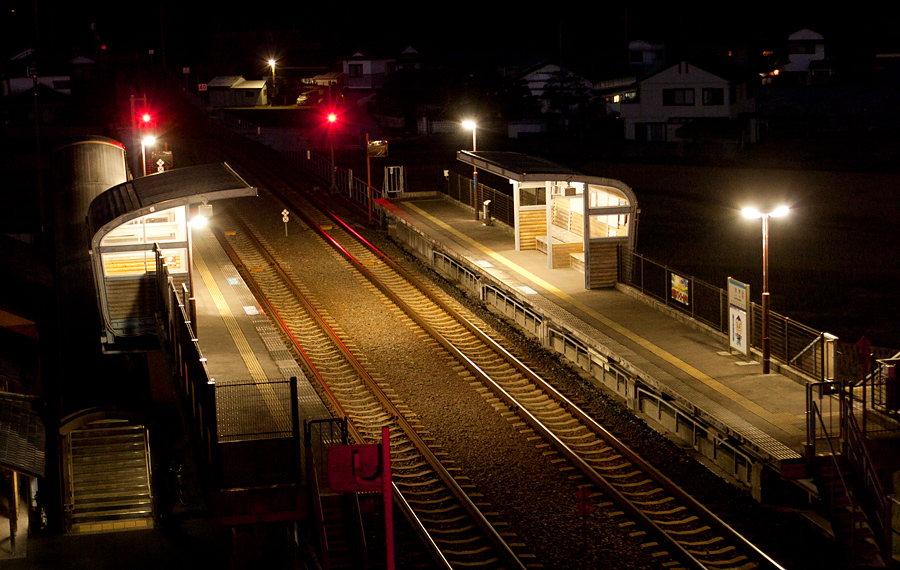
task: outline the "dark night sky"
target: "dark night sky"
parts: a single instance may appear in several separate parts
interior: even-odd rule
[[[111,50],[146,52],[150,47],[159,50],[160,21],[164,22],[167,52],[175,64],[190,63],[197,53],[207,55],[210,37],[213,32],[289,30],[309,40],[321,42],[339,53],[379,44],[393,48],[413,45],[422,52],[496,50],[539,50],[556,56],[561,43],[565,53],[603,51],[608,45],[621,45],[626,38],[665,42],[673,51],[686,44],[769,36],[779,39],[797,29],[808,27],[837,38],[860,37],[872,40],[893,36],[891,27],[895,21],[891,14],[847,11],[846,7],[812,11],[780,7],[777,12],[757,10],[737,13],[734,5],[712,11],[673,2],[663,7],[644,6],[577,9],[528,11],[517,6],[510,11],[487,2],[470,11],[452,3],[434,12],[433,5],[408,2],[375,2],[364,7],[328,5],[261,3],[258,10],[243,7],[232,10],[206,3],[165,1],[161,4],[112,2],[108,0],[84,3],[53,0],[38,3],[40,43],[43,47],[64,50],[73,46],[91,46],[92,38],[91,24],[95,23],[99,39]],[[3,54],[13,53],[33,42],[35,10],[32,1],[12,0],[2,13]]]

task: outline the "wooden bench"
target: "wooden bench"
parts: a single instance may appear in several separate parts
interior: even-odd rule
[[[553,225],[551,232],[553,241],[552,243],[553,257],[551,268],[568,267],[571,265],[571,254],[583,252],[583,239],[578,235]],[[536,249],[546,255],[548,250],[547,243],[547,236],[536,236]]]

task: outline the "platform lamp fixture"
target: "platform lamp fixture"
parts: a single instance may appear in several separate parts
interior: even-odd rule
[[[763,249],[762,286],[762,356],[763,374],[768,374],[770,370],[770,355],[769,320],[770,302],[768,284],[768,253],[769,235],[768,221],[770,217],[779,217],[787,215],[789,211],[788,206],[781,206],[770,212],[764,213],[752,208],[744,208],[741,213],[748,218],[762,220],[762,245]]]
[[[146,157],[146,147],[153,146],[156,144],[156,137],[152,135],[148,135],[141,139],[141,149],[142,171],[142,175],[145,176],[147,175],[146,164],[147,164]]]
[[[276,94],[276,76],[275,72],[276,64],[276,59],[269,59],[267,63],[271,67],[272,73],[272,98],[274,104],[274,97]]]
[[[479,220],[478,197],[478,180],[477,167],[473,167],[473,191],[472,196],[473,200],[472,204],[475,212],[475,220]],[[466,120],[461,123],[463,127],[472,131],[473,153],[477,151],[477,140],[476,136],[477,124],[472,120]]]

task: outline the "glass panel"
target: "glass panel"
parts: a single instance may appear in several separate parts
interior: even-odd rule
[[[116,228],[106,235],[101,241],[101,246],[126,245],[142,243],[143,237],[143,228],[139,220],[134,220]]]
[[[628,237],[628,214],[625,215],[595,215],[590,217],[590,234],[591,238],[613,237]]]
[[[520,188],[520,206],[546,205],[546,187],[534,188]]]
[[[147,273],[147,252],[141,251],[134,252],[112,253],[106,253],[102,254],[104,276],[109,277],[134,276],[141,275]]]
[[[620,191],[611,187],[606,187],[590,186],[590,207],[595,208],[609,206],[622,206],[629,205],[626,196]]]
[[[175,208],[152,213],[126,223],[116,228],[101,239],[101,246],[128,245],[161,242],[174,242],[186,240],[185,218],[184,207],[180,206]]]
[[[161,253],[168,267],[169,273],[172,274],[187,273],[187,248],[179,248],[177,249],[171,249],[161,250]]]

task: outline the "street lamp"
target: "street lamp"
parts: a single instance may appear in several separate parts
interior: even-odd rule
[[[780,217],[788,214],[789,210],[788,206],[781,206],[770,212],[764,213],[752,208],[744,208],[741,213],[748,218],[762,220],[762,237],[763,257],[762,280],[762,332],[763,374],[768,374],[770,370],[769,315],[770,303],[768,287],[768,218],[773,217]]]
[[[268,64],[272,70],[272,99],[274,105],[274,98],[276,94],[276,86],[275,81],[276,83],[275,71],[276,63],[275,59],[269,59]]]
[[[473,205],[475,213],[475,220],[479,220],[478,188],[477,167],[473,167]],[[466,120],[461,123],[463,127],[472,131],[473,149],[473,153],[477,152],[476,133],[476,123],[472,120]]]
[[[155,145],[156,139],[153,135],[148,135],[141,140],[141,148],[142,168],[142,172],[143,176],[147,176],[146,167],[146,147]]]

